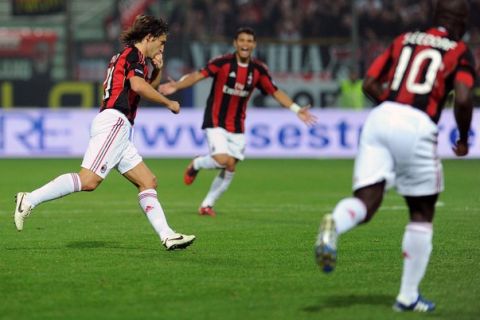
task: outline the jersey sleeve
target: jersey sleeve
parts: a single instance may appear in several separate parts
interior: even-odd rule
[[[458,66],[456,70],[455,77],[455,82],[459,82],[465,84],[469,88],[473,88],[475,81],[475,61],[473,55],[468,48],[465,52],[460,58]]]
[[[213,77],[221,68],[225,61],[224,57],[222,56],[223,57],[214,58],[208,62],[208,64],[203,68],[198,71],[205,77]]]
[[[265,65],[261,64],[258,69],[259,71],[259,79],[256,85],[257,88],[260,89],[263,95],[271,95],[278,90],[278,88],[275,84],[269,72],[267,67]]]
[[[147,79],[148,74],[147,76],[145,73],[147,69],[145,63],[142,63],[140,57],[137,52],[132,51],[127,55],[126,60],[126,79],[130,79],[134,76],[138,76],[144,79]]]
[[[372,77],[378,80],[380,80],[385,77],[388,70],[389,65],[390,65],[392,60],[393,42],[385,51],[376,58],[370,66],[366,74],[367,76]]]
[[[389,94],[389,91],[385,85],[388,81],[389,76],[389,72],[394,60],[395,50],[396,46],[394,45],[397,43],[401,43],[403,36],[402,34],[392,42],[389,47],[384,50],[372,63],[368,69],[365,77],[369,77],[373,78],[382,85],[383,89],[381,94],[377,98],[369,97],[377,103],[379,103],[386,100]]]

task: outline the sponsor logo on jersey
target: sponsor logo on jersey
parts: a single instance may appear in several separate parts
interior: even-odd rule
[[[225,85],[224,85],[223,89],[223,93],[235,96],[243,97],[247,97],[249,94],[249,92],[245,90],[241,90],[243,89],[243,85],[242,88],[242,89],[231,88]]]

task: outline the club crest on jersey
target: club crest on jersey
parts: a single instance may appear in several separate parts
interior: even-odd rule
[[[249,87],[252,83],[253,79],[253,75],[251,72],[248,74],[247,81],[247,85],[249,85]]]

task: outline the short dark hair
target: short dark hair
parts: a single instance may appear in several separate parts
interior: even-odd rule
[[[145,36],[150,35],[154,37],[158,37],[168,33],[168,24],[164,20],[155,18],[155,17],[147,15],[138,15],[135,20],[132,26],[126,30],[122,32],[120,36],[120,40],[126,45],[133,45],[141,41]]]
[[[245,33],[253,36],[254,40],[256,40],[256,36],[255,32],[252,28],[248,27],[241,27],[237,29],[234,39],[237,39],[238,37],[241,33]]]
[[[468,22],[469,14],[469,4],[467,0],[437,0],[434,12],[434,22],[436,25],[445,27],[453,37],[457,40],[461,39],[466,30]]]

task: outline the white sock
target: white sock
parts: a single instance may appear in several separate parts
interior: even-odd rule
[[[210,155],[208,155],[204,156],[198,157],[193,160],[193,167],[195,170],[206,169],[213,169],[224,168],[216,162]]]
[[[68,173],[59,176],[53,180],[41,187],[33,191],[26,196],[26,201],[34,207],[46,201],[56,199],[75,192],[81,191],[81,183],[79,175],[76,173]]]
[[[365,204],[361,200],[357,198],[345,198],[338,203],[335,208],[333,212],[333,218],[335,222],[337,234],[341,234],[351,229],[357,225],[365,219],[367,212]]]
[[[173,235],[175,232],[170,228],[168,224],[163,210],[157,198],[157,194],[156,190],[152,189],[148,189],[139,193],[138,196],[140,205],[152,226],[160,237],[162,241],[167,237]]]
[[[433,234],[432,223],[410,222],[406,227],[403,239],[402,246],[404,261],[400,292],[397,298],[399,301],[407,305],[411,304],[417,300],[419,294],[418,287],[426,271],[432,249],[432,238]]]
[[[221,169],[217,175],[215,177],[210,187],[210,190],[215,190],[219,188],[224,181],[225,169]]]
[[[215,178],[212,183],[209,191],[207,195],[200,206],[204,207],[209,206],[213,207],[216,201],[228,188],[230,184],[233,179],[235,172],[228,171],[223,169]]]

